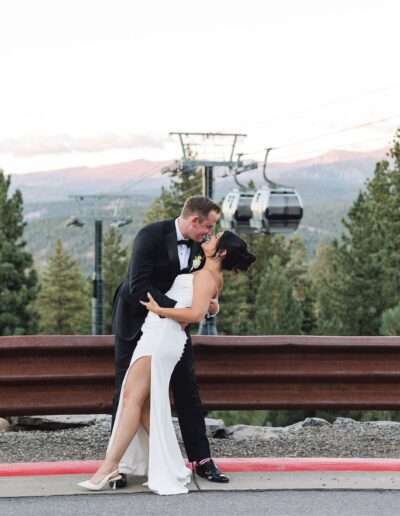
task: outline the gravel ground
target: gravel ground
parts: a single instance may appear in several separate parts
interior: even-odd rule
[[[213,457],[357,457],[400,458],[400,424],[342,421],[332,424],[297,426],[288,427],[282,432],[267,438],[256,437],[236,438],[232,436],[225,438],[210,438]],[[110,421],[100,421],[93,425],[59,430],[13,430],[0,433],[0,462],[5,463],[47,461],[103,459],[110,433]],[[250,435],[252,428],[246,427]]]

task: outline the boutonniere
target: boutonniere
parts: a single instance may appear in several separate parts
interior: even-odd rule
[[[197,269],[201,264],[203,258],[202,255],[198,255],[194,257],[192,264],[192,270],[195,269]]]

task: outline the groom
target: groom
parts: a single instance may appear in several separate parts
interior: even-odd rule
[[[172,285],[177,275],[201,268],[203,256],[200,244],[212,231],[219,217],[220,209],[210,198],[199,196],[195,196],[187,199],[179,217],[149,224],[141,229],[135,239],[127,276],[115,293],[113,311],[113,327],[115,339],[116,385],[113,402],[113,425],[118,406],[122,383],[131,360],[135,347],[141,336],[141,329],[148,311],[138,301],[147,299],[148,291],[160,306],[173,308],[177,302],[164,295]],[[195,468],[198,475],[214,482],[229,482],[228,477],[222,474],[211,458],[201,402],[196,379],[193,351],[190,335],[187,328],[187,340],[183,354],[170,379],[178,418],[187,455],[190,462],[195,463]],[[211,300],[209,314],[217,313],[219,308],[217,300]],[[117,487],[126,487],[126,475],[121,475],[122,479],[117,482]]]

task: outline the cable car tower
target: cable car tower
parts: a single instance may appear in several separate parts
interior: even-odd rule
[[[202,190],[203,195],[213,199],[213,177],[216,168],[227,168],[228,172],[223,175],[228,175],[235,169],[235,176],[241,173],[258,167],[257,162],[253,161],[245,164],[240,160],[241,154],[235,162],[234,157],[235,150],[238,140],[247,136],[246,134],[236,133],[228,133],[170,132],[170,136],[178,136],[180,141],[183,155],[182,159],[176,161],[170,166],[163,169],[164,173],[184,173],[201,168],[202,170]],[[215,317],[206,318],[200,323],[199,334],[204,335],[217,335],[217,331],[215,321]]]
[[[174,173],[178,172],[183,173],[202,168],[203,178],[203,195],[213,199],[213,177],[215,168],[228,168],[230,173],[235,167],[237,175],[238,174],[258,167],[257,162],[253,161],[245,164],[239,159],[235,161],[234,156],[236,145],[239,139],[246,137],[247,134],[235,133],[170,132],[170,136],[178,136],[181,144],[182,152],[182,160],[177,160],[170,166],[163,169],[164,174],[170,172]]]
[[[79,227],[84,226],[85,222],[95,222],[95,239],[94,248],[95,252],[94,269],[92,280],[93,289],[92,298],[92,335],[104,335],[104,329],[103,275],[103,263],[102,256],[103,240],[102,236],[103,228],[103,221],[111,221],[111,226],[120,227],[130,224],[132,221],[132,217],[124,217],[119,215],[121,199],[131,197],[130,195],[94,194],[84,194],[80,195],[69,195],[69,198],[74,199],[78,205],[78,215],[71,216],[65,223],[66,226]],[[108,201],[108,205],[103,204]]]

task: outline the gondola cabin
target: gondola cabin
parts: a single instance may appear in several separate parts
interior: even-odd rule
[[[254,195],[254,191],[242,191],[235,189],[228,193],[223,202],[222,207],[222,211],[223,217],[221,221],[221,225],[223,229],[228,229],[238,233],[254,233],[258,231],[250,225],[252,214],[251,206]]]
[[[289,187],[279,186],[268,186],[257,190],[253,197],[251,205],[252,216],[250,220],[251,227],[257,231],[269,233],[291,233],[297,230],[301,219],[303,215],[303,205],[300,197],[295,189]]]

